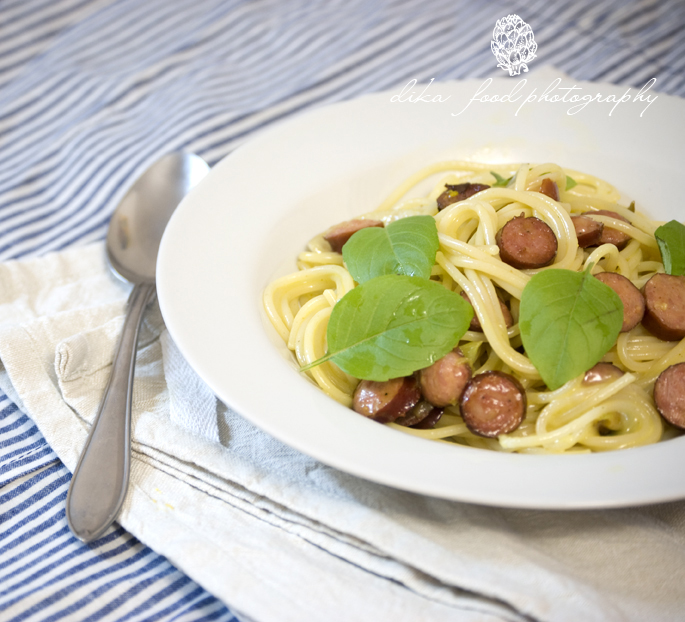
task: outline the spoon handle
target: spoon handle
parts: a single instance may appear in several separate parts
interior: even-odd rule
[[[99,537],[113,522],[121,509],[128,487],[130,464],[131,409],[136,349],[140,324],[146,306],[155,290],[154,284],[137,284],[129,296],[123,329],[114,359],[110,378],[97,415],[70,483],[66,503],[66,517],[72,532],[82,541],[89,542]]]

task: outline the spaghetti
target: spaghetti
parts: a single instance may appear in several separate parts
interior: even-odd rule
[[[451,290],[467,294],[483,332],[468,330],[458,345],[471,364],[474,375],[493,369],[513,375],[525,389],[527,400],[526,418],[516,431],[491,439],[472,434],[463,422],[458,406],[448,407],[434,429],[420,430],[389,423],[390,427],[424,438],[501,451],[535,453],[569,453],[612,450],[649,444],[676,434],[657,412],[650,393],[657,376],[670,365],[685,360],[685,342],[664,342],[651,335],[639,324],[629,332],[621,333],[614,347],[602,358],[625,371],[620,377],[598,384],[587,385],[580,375],[553,392],[548,390],[535,367],[523,352],[517,321],[522,291],[534,273],[551,268],[621,273],[640,289],[655,273],[665,271],[653,233],[660,224],[618,203],[620,195],[614,187],[599,178],[552,164],[492,165],[449,160],[429,166],[409,178],[372,212],[359,217],[389,222],[412,215],[430,215],[435,218],[440,244],[431,278]],[[307,251],[298,255],[298,272],[273,281],[264,292],[264,306],[273,325],[303,367],[326,355],[326,329],[332,308],[355,284],[338,252],[332,252],[322,233],[309,242]],[[495,234],[510,220],[521,215],[538,217],[552,229],[559,243],[554,263],[546,268],[519,270],[501,261]],[[631,237],[621,251],[613,243],[585,249],[580,248],[571,215],[607,209],[623,218],[597,214],[596,220]],[[351,406],[358,381],[329,361],[305,372],[323,391],[345,406]],[[491,186],[438,212],[437,199],[449,185],[467,183]],[[439,180],[428,194],[420,197],[405,198],[417,185],[438,175]],[[540,192],[544,179],[554,181],[559,191],[558,201]],[[499,300],[510,308],[514,324],[507,328]],[[510,179],[506,186],[494,183],[498,179]]]

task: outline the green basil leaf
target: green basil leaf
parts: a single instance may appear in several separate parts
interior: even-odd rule
[[[565,190],[569,190],[577,185],[577,182],[569,176],[567,174],[566,179],[566,185]]]
[[[369,281],[348,292],[333,308],[327,330],[328,354],[301,370],[308,369],[330,359],[345,371],[355,377],[368,380],[381,381],[408,375],[431,364],[452,350],[466,331],[473,316],[472,307],[459,295],[436,282],[416,277],[385,275]]]
[[[655,232],[655,236],[662,258],[666,273],[670,275],[681,275],[685,274],[685,226],[676,220],[672,220],[667,223],[657,228]]]
[[[356,232],[343,247],[343,258],[348,269],[354,279],[360,284],[382,275],[394,274],[429,278],[439,244],[435,218],[427,215],[420,215],[400,219],[383,228],[369,227]]]
[[[496,181],[491,187],[507,187],[509,183],[513,178],[513,176],[505,179],[497,173],[493,171],[489,172],[495,177]]]
[[[526,353],[549,388],[553,390],[595,365],[614,344],[622,327],[623,315],[623,306],[619,297],[612,289],[595,278],[587,271],[582,273],[559,269],[550,269],[534,275],[524,289],[521,297],[519,324],[522,340]]]

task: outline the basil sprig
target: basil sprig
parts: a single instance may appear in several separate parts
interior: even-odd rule
[[[504,178],[494,171],[490,171],[490,174],[495,177],[496,181],[491,187],[507,187],[513,179],[513,175],[508,178]]]
[[[670,275],[681,275],[685,274],[685,226],[676,220],[672,220],[667,223],[657,228],[655,232],[655,236],[662,258],[666,273]]]
[[[490,171],[490,174],[497,180],[491,187],[508,187],[511,183],[514,178],[514,175],[508,178],[504,178],[500,175],[494,171]],[[567,175],[566,180],[565,190],[569,190],[578,184],[574,179]]]
[[[393,274],[422,277],[426,279],[430,277],[439,245],[436,223],[432,216],[419,215],[400,219],[383,228],[369,227],[356,232],[343,247],[342,252],[346,266],[353,278],[360,284],[382,275]]]
[[[439,283],[418,277],[387,275],[372,279],[348,292],[333,308],[327,330],[328,354],[302,369],[304,371],[329,360],[354,377],[368,380],[381,381],[408,375],[431,364],[452,350],[466,331],[473,316],[473,309],[460,295],[448,290]]]
[[[581,272],[559,269],[549,269],[534,275],[524,289],[521,300],[519,323],[523,345],[527,355],[549,388],[553,390],[594,366],[615,343],[623,323],[623,305],[618,295],[609,287],[590,275],[589,271]]]
[[[400,219],[383,228],[365,228],[355,233],[343,247],[343,260],[358,285],[333,306],[327,329],[328,352],[325,356],[301,369],[305,371],[330,360],[355,378],[379,381],[405,376],[430,365],[453,349],[467,330],[474,310],[461,296],[430,280],[431,271],[439,245],[435,220],[430,216],[414,216]]]

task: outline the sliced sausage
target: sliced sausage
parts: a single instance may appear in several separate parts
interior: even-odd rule
[[[433,427],[441,417],[443,413],[443,409],[434,406],[425,400],[422,400],[405,415],[396,419],[394,423],[408,427],[412,427],[418,429],[429,429]]]
[[[555,201],[559,201],[560,196],[557,184],[553,180],[549,178],[543,178],[540,189],[540,193],[544,194]]]
[[[631,281],[622,275],[615,273],[606,272],[595,275],[597,279],[614,290],[621,300],[623,307],[623,323],[621,328],[621,332],[626,332],[632,330],[643,318],[645,311],[645,301],[643,295]]]
[[[417,429],[430,429],[434,428],[443,415],[444,409],[434,407],[427,416],[418,423],[411,426],[412,428]]]
[[[467,386],[460,400],[460,410],[466,426],[475,434],[491,438],[514,431],[522,422],[526,413],[527,403],[525,391],[519,382],[512,376],[503,372],[495,371],[489,371],[474,376]]]
[[[650,278],[642,289],[645,301],[645,313],[641,323],[647,330],[660,339],[667,341],[681,340],[685,335],[685,277],[659,273]]]
[[[615,380],[622,376],[625,373],[619,368],[611,363],[602,362],[598,363],[586,372],[583,379],[582,384],[587,385],[602,383],[611,380]]]
[[[599,242],[600,245],[607,243],[614,244],[621,251],[628,243],[631,239],[629,235],[621,231],[605,226],[602,231]],[[586,215],[601,215],[614,218],[625,222],[629,222],[627,219],[615,212],[608,210],[599,210],[586,213]]]
[[[353,408],[356,412],[381,423],[393,422],[398,418],[407,414],[419,401],[421,396],[417,380],[412,375],[381,382],[362,380],[356,388],[353,398]]]
[[[457,403],[471,377],[472,373],[470,364],[459,348],[455,349],[428,367],[423,369],[419,373],[419,383],[423,398],[435,406],[443,408]]]
[[[498,299],[505,322],[506,327],[509,328],[513,326],[513,317],[508,307],[502,301]],[[468,329],[472,331],[482,332],[482,327],[475,312]],[[471,304],[469,297],[463,290],[460,293],[465,300]]]
[[[679,363],[669,367],[660,374],[654,386],[654,398],[656,406],[660,414],[670,423],[678,428],[685,429],[685,363]]]
[[[604,224],[587,216],[581,215],[571,217],[575,230],[578,241],[578,245],[582,248],[599,245],[602,234],[604,228]]]
[[[551,264],[556,255],[558,244],[555,234],[546,223],[535,217],[525,217],[521,215],[510,220],[497,232],[496,239],[502,261],[518,269],[540,268]]]
[[[473,183],[468,182],[460,184],[445,184],[446,189],[437,199],[438,210],[440,211],[449,205],[469,198],[478,193],[491,187],[485,184]]]
[[[324,239],[330,243],[333,252],[341,253],[343,246],[353,234],[362,229],[369,227],[384,227],[384,222],[371,219],[356,219],[337,224],[324,234]]]

